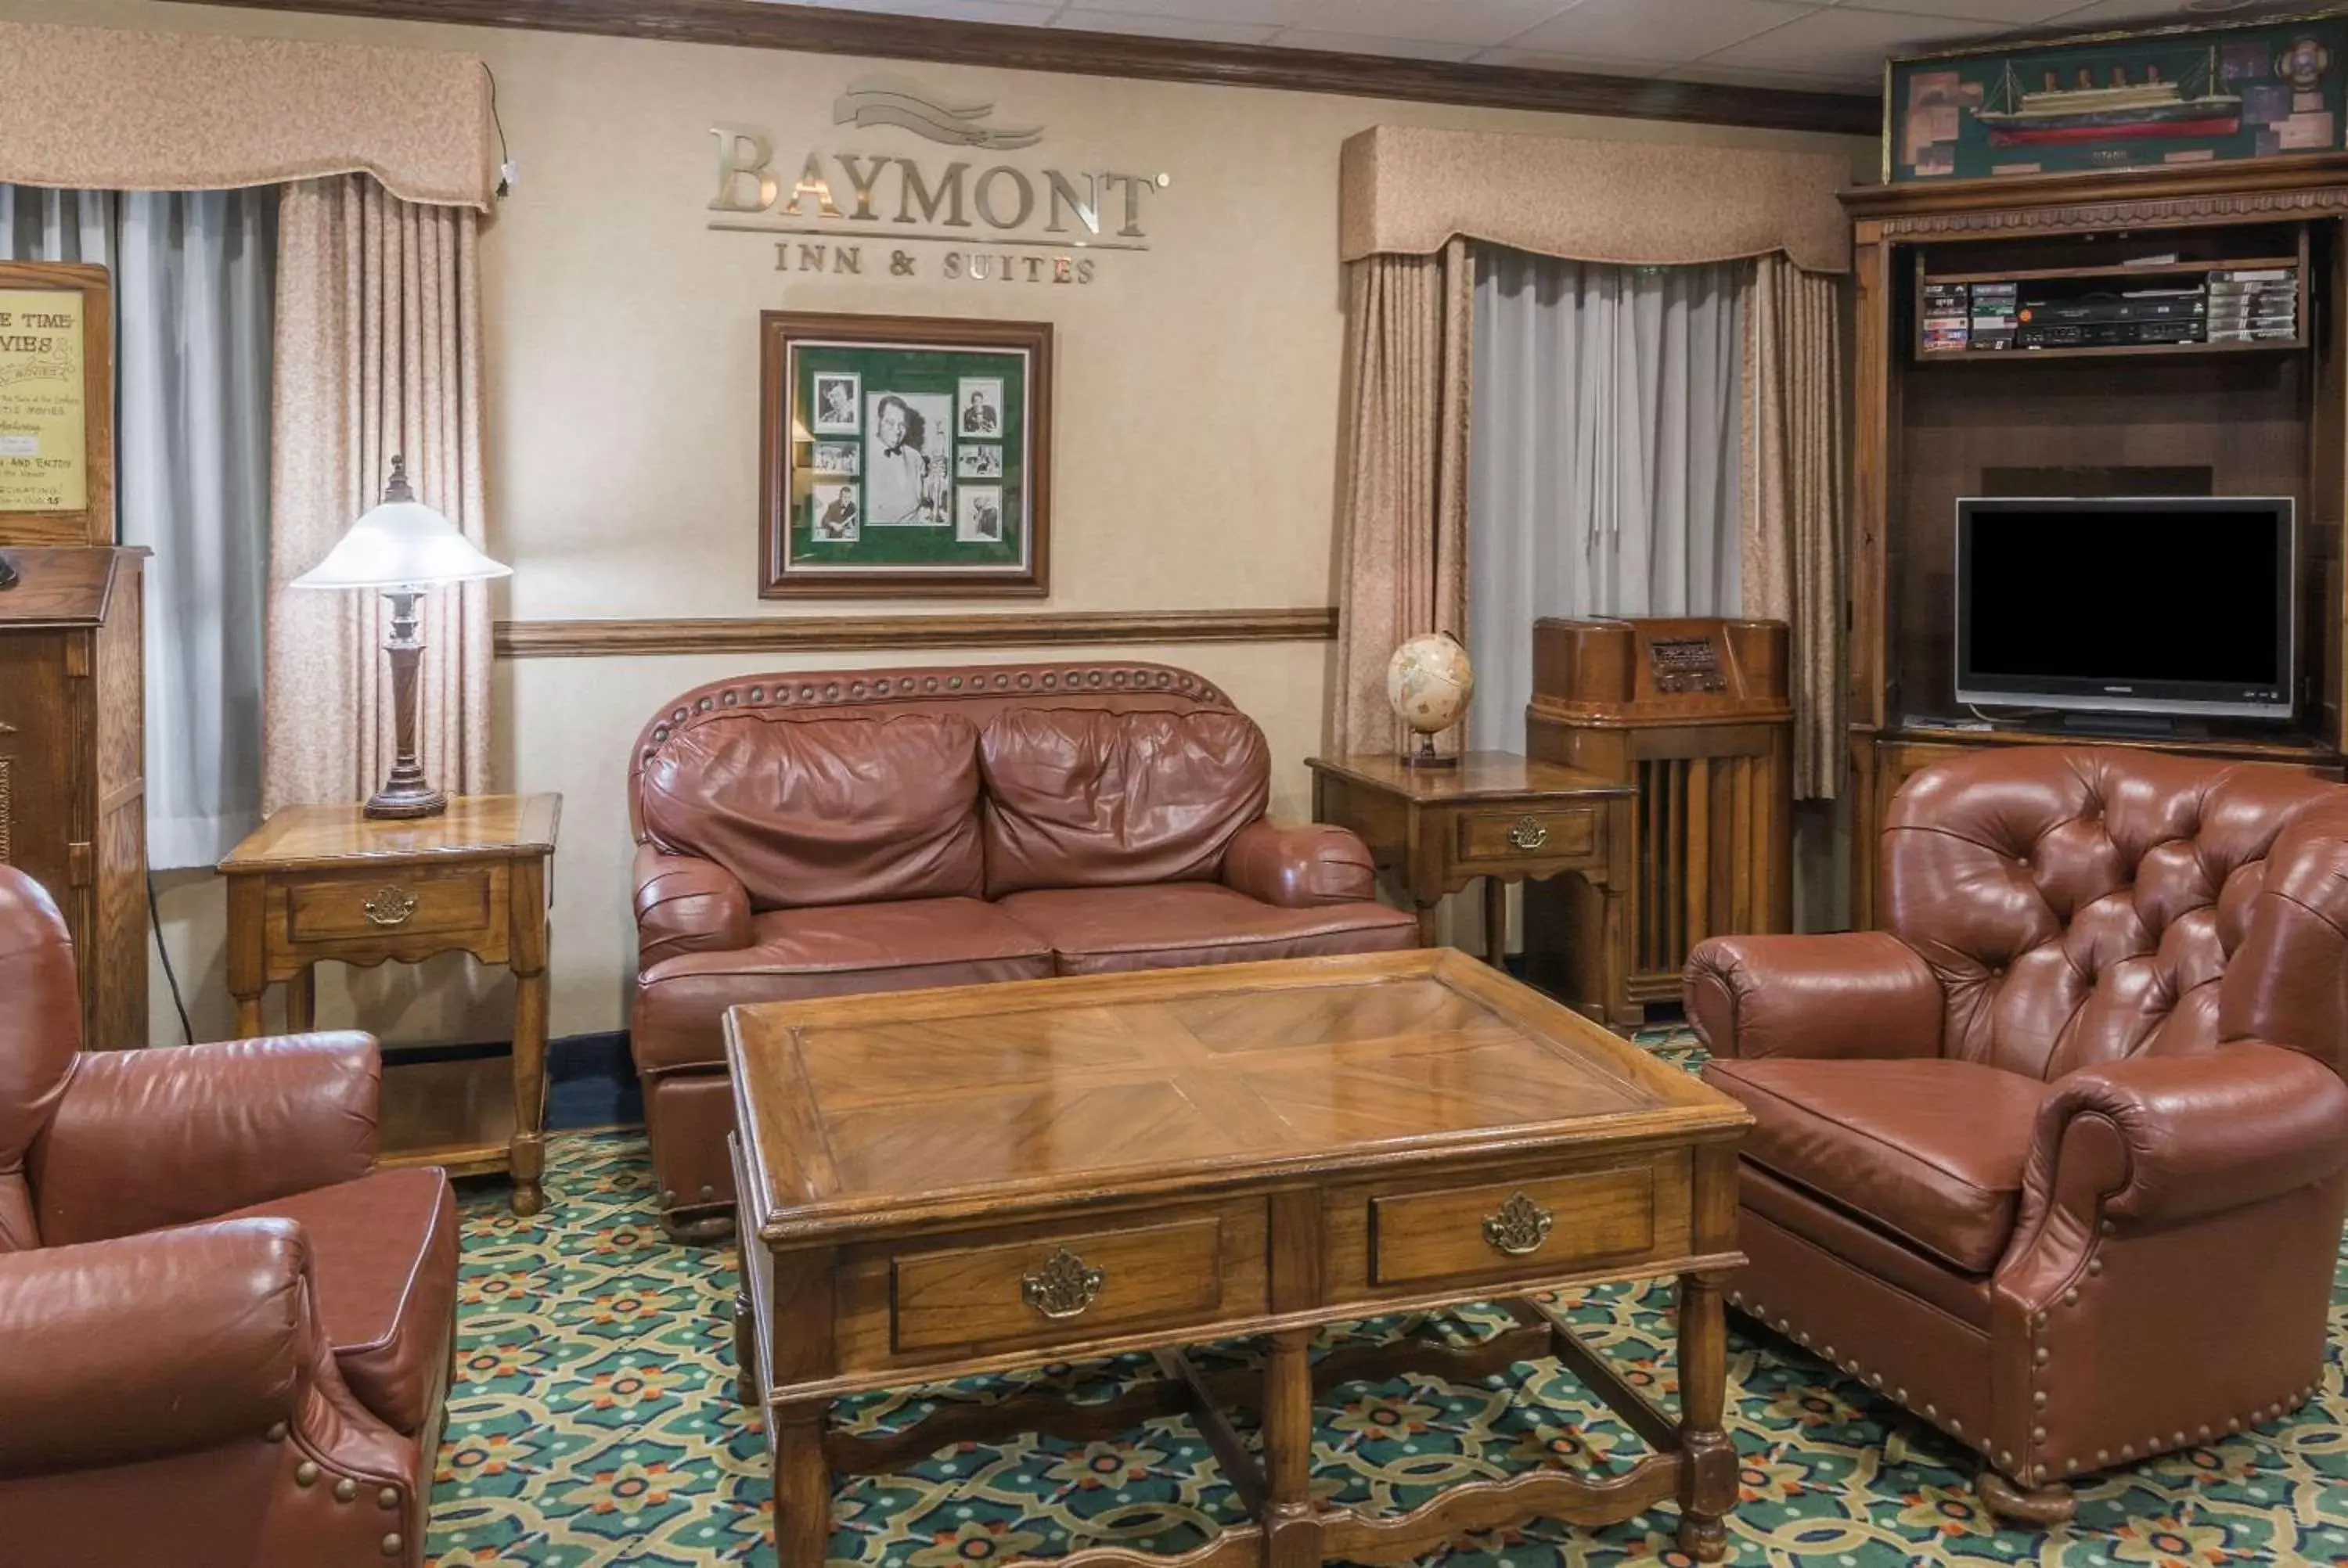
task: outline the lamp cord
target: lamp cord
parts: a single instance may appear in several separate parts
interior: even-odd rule
[[[191,1025],[162,932],[158,898],[153,876],[150,873],[146,879],[146,885],[152,938],[165,974],[182,1030],[183,1043],[190,1045],[194,1043]]]

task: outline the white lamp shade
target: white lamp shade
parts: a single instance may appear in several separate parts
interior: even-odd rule
[[[456,526],[438,511],[413,499],[386,500],[360,518],[320,563],[289,585],[296,588],[348,589],[417,588],[510,576],[511,569],[490,559],[471,544]]]

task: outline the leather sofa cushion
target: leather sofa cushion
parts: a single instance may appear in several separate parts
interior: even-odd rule
[[[1715,1060],[1704,1068],[1704,1079],[1746,1105],[1757,1121],[1741,1149],[1745,1159],[1831,1202],[1962,1270],[1982,1275],[1993,1268],[2012,1232],[2036,1112],[2050,1089],[2036,1079],[1977,1063],[1937,1059],[1876,1060],[1773,1058],[1755,1061]]]
[[[1416,917],[1370,902],[1296,908],[1271,907],[1216,883],[1185,882],[1138,886],[1046,889],[1013,894],[998,907],[1049,946],[1060,975],[1095,974],[1152,968],[1400,949],[1418,946]]]
[[[1269,797],[1270,753],[1260,730],[1243,714],[1218,709],[1184,713],[1032,708],[1007,711],[994,717],[979,739],[979,756],[987,795],[983,811],[986,889],[990,899],[1025,889],[1138,885],[1216,878],[1230,838],[1262,814]]]
[[[221,1218],[279,1217],[300,1223],[310,1244],[319,1317],[345,1381],[362,1404],[405,1436],[417,1436],[428,1417],[447,1370],[454,1328],[458,1247],[457,1214],[448,1179],[438,1167],[378,1170],[354,1181],[295,1194],[237,1211]]]
[[[1054,971],[1049,944],[987,903],[973,898],[952,897],[778,911],[753,917],[754,945],[740,950],[692,952],[664,960],[643,974],[631,1030],[633,1053],[640,1071],[724,1065],[721,1021],[726,1008],[736,1004],[1051,977]]]
[[[982,891],[983,858],[978,819],[978,733],[967,720],[952,713],[840,719],[788,719],[761,710],[702,723],[673,738],[646,767],[640,784],[644,828],[664,849],[714,860],[743,882],[754,910],[973,896]]]

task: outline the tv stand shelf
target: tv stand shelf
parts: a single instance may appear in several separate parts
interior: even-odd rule
[[[2348,152],[2219,163],[1867,188],[1844,194],[1854,226],[1854,410],[1849,634],[1853,924],[1873,926],[1879,834],[1891,794],[1916,770],[1978,749],[2019,745],[2100,745],[2288,767],[2341,778],[2348,765],[2348,344],[2339,328],[2348,306]],[[2286,724],[2214,719],[2172,733],[2091,734],[2050,720],[1990,729],[1962,723],[1956,678],[1956,502],[1962,497],[2290,497],[2296,503],[2296,712]],[[2113,313],[2062,310],[2106,295],[2188,289],[2213,272],[2266,272],[2294,270],[2288,294],[2265,302],[2209,299],[2129,316],[2222,330],[2292,310],[2290,338],[2114,344],[2096,342],[2029,349],[1958,346],[2007,336],[1998,317],[2047,305],[2035,323],[2108,329]],[[2220,608],[2153,591],[2140,609],[2149,623],[2187,640]],[[2017,283],[1983,300],[1979,283]]]

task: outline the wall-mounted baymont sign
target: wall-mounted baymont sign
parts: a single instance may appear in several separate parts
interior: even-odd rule
[[[1034,147],[1043,139],[1043,127],[995,125],[992,103],[956,99],[889,75],[852,81],[833,105],[833,124],[859,131],[901,132],[975,156],[910,155],[860,147],[810,149],[788,188],[777,170],[772,138],[762,128],[738,124],[714,125],[717,164],[709,229],[775,236],[775,265],[781,272],[1081,285],[1096,280],[1103,251],[1148,251],[1155,197],[1172,185],[1169,175],[1043,167],[985,157]]]

